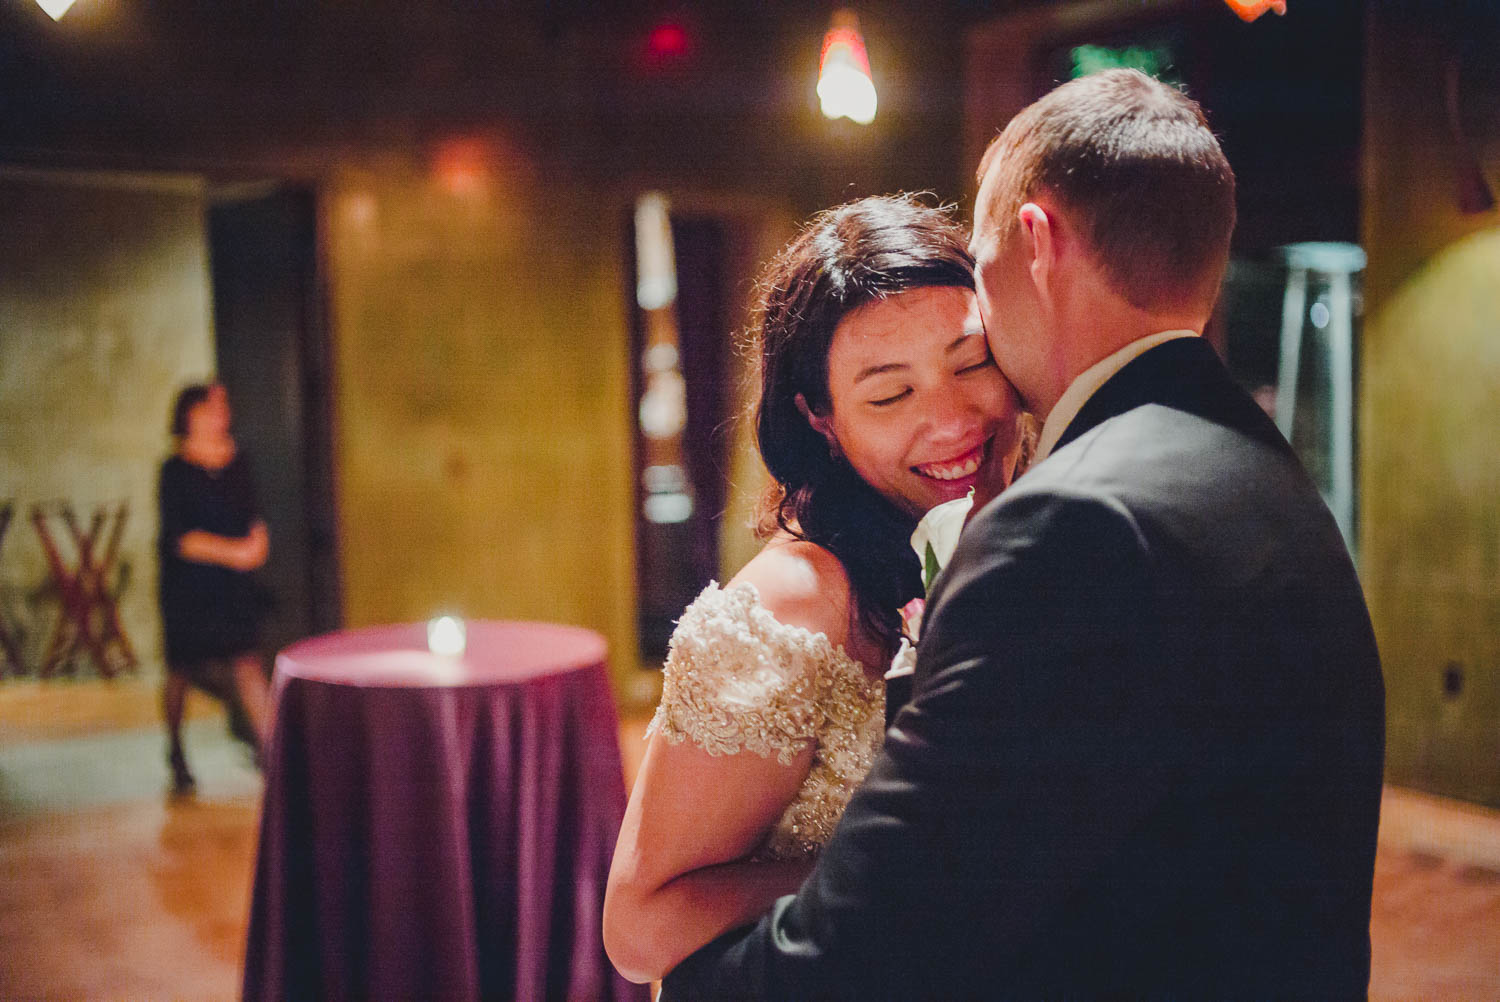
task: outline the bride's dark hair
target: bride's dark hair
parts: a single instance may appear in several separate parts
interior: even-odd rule
[[[819,213],[765,269],[752,334],[759,349],[761,393],[754,413],[759,452],[775,482],[762,505],[760,532],[767,537],[778,529],[827,549],[839,559],[847,574],[859,621],[893,654],[900,634],[899,607],[921,594],[920,567],[908,541],[917,521],[867,484],[812,426],[796,404],[799,393],[812,413],[825,416],[830,410],[827,360],[835,329],[848,314],[865,305],[910,290],[929,287],[974,288],[973,259],[967,248],[967,234],[947,210],[906,195],[865,198]]]

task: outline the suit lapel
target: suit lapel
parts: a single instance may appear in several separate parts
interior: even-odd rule
[[[1127,364],[1094,393],[1074,417],[1053,449],[1054,453],[1103,422],[1145,405],[1155,404],[1183,411],[1236,430],[1281,451],[1290,449],[1271,419],[1231,377],[1210,344],[1198,337],[1174,339],[1152,348]]]

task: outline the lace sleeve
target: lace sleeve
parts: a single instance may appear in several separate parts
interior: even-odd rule
[[[816,734],[819,723],[818,667],[833,651],[825,636],[780,623],[761,605],[755,587],[745,582],[724,590],[712,582],[686,610],[673,635],[664,669],[663,697],[647,732],[658,731],[672,744],[690,739],[713,755],[736,754],[744,748],[788,765]]]

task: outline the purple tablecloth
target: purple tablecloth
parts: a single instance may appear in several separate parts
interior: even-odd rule
[[[276,659],[276,722],[266,753],[266,783],[244,978],[245,999],[645,1000],[647,991],[618,977],[602,949],[601,914],[606,877],[625,802],[615,714],[599,635],[584,630],[529,623],[468,623],[468,649],[457,659],[428,654],[423,624],[333,633],[291,646]]]

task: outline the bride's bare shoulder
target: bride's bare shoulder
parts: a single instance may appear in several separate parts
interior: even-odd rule
[[[841,563],[831,552],[811,542],[780,534],[775,537],[733,577],[729,585],[748,583],[755,586],[761,604],[780,622],[825,634],[834,645],[844,644],[848,638],[850,591],[849,579]]]

